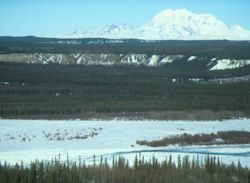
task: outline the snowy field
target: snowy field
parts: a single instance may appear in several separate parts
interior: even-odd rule
[[[191,134],[218,132],[216,131],[239,130],[250,131],[250,119],[243,119],[239,120],[213,121],[206,122],[178,121],[124,121],[120,120],[106,121],[58,121],[36,120],[0,120],[0,162],[6,161],[10,163],[23,162],[28,165],[34,159],[45,160],[50,160],[60,155],[60,159],[64,161],[68,158],[73,161],[83,160],[87,163],[92,163],[94,154],[97,161],[102,157],[111,161],[113,157],[122,156],[132,161],[136,154],[148,158],[154,156],[160,160],[171,154],[174,160],[179,155],[189,155],[190,157],[201,158],[207,155],[217,156],[225,163],[237,162],[239,161],[245,166],[250,167],[250,144],[242,145],[225,145],[203,146],[189,146],[181,147],[177,145],[173,145],[165,147],[155,148],[144,146],[140,146],[136,144],[136,140],[152,140],[161,139],[168,136],[186,133]]]

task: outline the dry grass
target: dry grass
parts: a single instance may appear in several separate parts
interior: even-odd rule
[[[140,145],[146,145],[152,147],[156,147],[172,145],[177,144],[182,146],[189,145],[204,145],[225,144],[250,144],[250,132],[242,131],[220,131],[222,132],[207,134],[200,134],[192,135],[184,133],[183,135],[176,136],[164,138],[160,140],[150,141],[143,140],[141,141],[138,140],[136,143]]]

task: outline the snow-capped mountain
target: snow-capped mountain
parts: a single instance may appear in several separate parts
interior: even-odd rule
[[[166,40],[170,39],[175,40],[209,40],[218,39],[241,40],[250,40],[250,31],[244,29],[238,25],[227,25],[218,19],[214,16],[210,14],[196,14],[188,11],[184,9],[176,10],[172,10],[168,9],[159,13],[148,22],[142,25],[136,27],[132,27],[125,25],[109,25],[92,30],[78,30],[73,34],[63,37],[74,38],[90,38],[97,37],[101,38],[120,39],[127,39],[132,38],[148,40]]]

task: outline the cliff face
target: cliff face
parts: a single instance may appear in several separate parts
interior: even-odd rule
[[[63,54],[37,53],[33,54],[29,53],[28,54],[20,53],[16,53],[14,54],[0,54],[0,61],[13,62],[40,64],[56,63],[61,64],[72,64],[95,65],[103,65],[126,64],[141,65],[154,66],[161,65],[185,58],[185,56],[181,55],[173,55],[169,56],[165,55],[160,55],[138,54],[85,54],[79,53],[75,54]]]
[[[250,59],[233,59],[213,58],[202,56],[196,56],[176,55],[138,54],[117,54],[95,53],[91,54],[75,53],[70,54],[62,53],[64,54],[48,53],[13,53],[11,54],[0,54],[0,61],[5,62],[31,63],[34,64],[48,64],[52,63],[61,64],[70,64],[93,65],[133,65],[156,66],[160,66],[168,64],[176,64],[197,65],[202,63],[202,68],[209,70],[215,70],[232,69],[247,66],[245,65],[250,65]]]

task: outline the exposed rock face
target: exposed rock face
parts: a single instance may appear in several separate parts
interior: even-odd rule
[[[13,54],[0,54],[0,61],[24,63],[41,64],[57,63],[58,64],[70,64],[93,65],[107,65],[105,66],[114,65],[136,65],[155,66],[159,66],[168,64],[172,64],[177,61],[181,61],[188,64],[193,64],[198,61],[205,61],[206,64],[203,66],[208,70],[217,70],[232,69],[247,66],[245,65],[250,65],[250,59],[231,59],[215,58],[211,58],[199,56],[172,55],[142,54],[110,54],[100,53],[102,54],[96,53],[90,54],[74,53],[70,54],[40,53],[15,53]]]
[[[140,65],[155,66],[173,62],[175,60],[179,60],[185,56],[175,55],[168,56],[164,55],[159,55],[137,54],[84,54],[80,53],[74,54],[52,54],[46,53],[24,54],[0,54],[0,61],[14,62],[31,63],[46,64],[50,63],[67,64],[72,64],[95,65],[104,65],[125,64]]]

